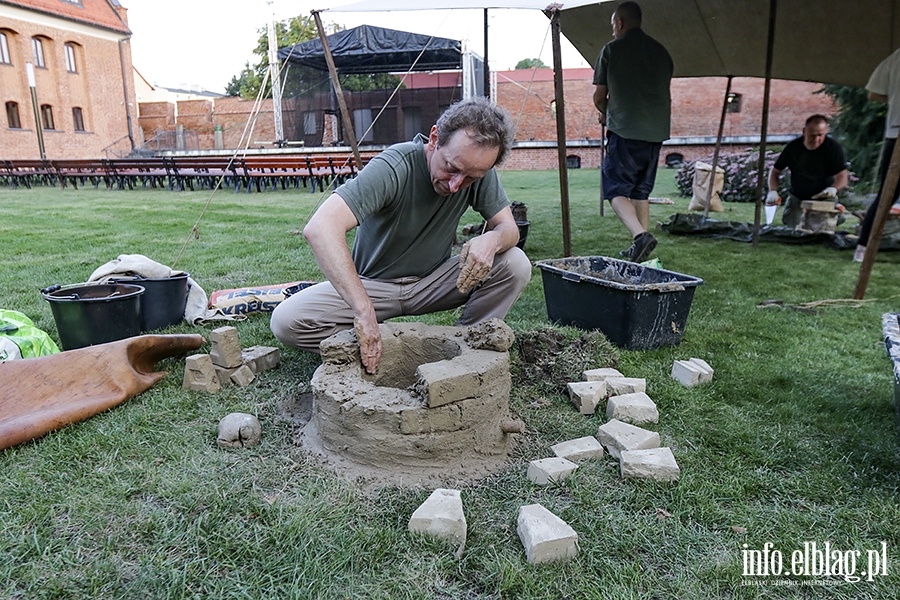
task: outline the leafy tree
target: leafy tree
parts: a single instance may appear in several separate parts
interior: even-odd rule
[[[833,99],[839,106],[837,117],[832,122],[832,133],[843,145],[847,158],[850,162],[850,170],[859,177],[861,189],[866,190],[877,188],[877,165],[884,133],[884,127],[887,109],[885,104],[868,101],[868,92],[864,88],[826,84],[820,91]]]
[[[238,95],[246,99],[255,99],[264,80],[266,81],[265,96],[271,96],[271,82],[264,77],[269,67],[268,52],[268,35],[267,28],[262,28],[258,30],[260,36],[257,47],[252,52],[260,58],[254,66],[247,62],[239,74],[233,77],[226,89],[227,95]],[[282,80],[285,96],[296,96],[316,91],[321,88],[323,80],[327,81],[328,75],[317,70],[290,65],[282,70]],[[318,38],[318,32],[313,17],[301,15],[275,24],[278,47],[283,48]],[[341,84],[346,91],[366,91],[376,89],[393,88],[400,79],[387,74],[341,75]],[[333,32],[344,30],[343,26],[332,23],[329,27]]]
[[[515,65],[514,69],[517,70],[537,68],[547,68],[547,67],[540,58],[529,58],[527,59],[522,59]]]

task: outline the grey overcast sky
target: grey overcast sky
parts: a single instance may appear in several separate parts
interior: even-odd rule
[[[237,75],[247,62],[254,64],[258,58],[252,53],[261,31],[273,17],[279,21],[318,9],[342,4],[338,1],[256,0],[119,0],[128,10],[129,25],[132,31],[132,51],[134,67],[151,83],[165,87],[201,89],[221,93],[233,76]],[[337,23],[349,28],[366,24],[460,40],[479,56],[484,54],[483,10],[426,10],[364,13],[321,12],[324,24]],[[489,11],[489,61],[493,70],[511,69],[522,59],[540,57],[547,66],[552,66],[552,50],[548,19],[538,10],[493,9]],[[591,67],[564,38],[562,44],[563,68]],[[599,35],[607,35],[605,28]]]

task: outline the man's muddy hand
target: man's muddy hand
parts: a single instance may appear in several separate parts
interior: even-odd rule
[[[365,369],[368,374],[375,374],[382,355],[382,341],[378,324],[374,317],[370,319],[363,319],[358,316],[354,318],[354,329],[359,341],[361,361]]]
[[[483,252],[479,252],[479,248],[475,242],[478,238],[475,238],[465,243],[459,257],[459,263],[462,267],[456,283],[457,289],[463,294],[467,294],[484,282],[488,275],[493,261],[493,255],[488,257]]]

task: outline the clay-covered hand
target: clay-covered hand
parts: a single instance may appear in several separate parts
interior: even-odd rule
[[[375,374],[382,355],[382,341],[378,324],[373,314],[367,318],[361,318],[357,315],[354,319],[354,329],[359,341],[361,361],[367,373],[371,374]]]
[[[463,294],[467,294],[482,284],[487,277],[493,262],[493,254],[488,255],[484,250],[484,245],[478,242],[479,238],[475,237],[464,244],[459,257],[461,268],[456,284],[457,289]]]
[[[837,192],[836,188],[832,187],[826,187],[825,189],[810,198],[813,199],[837,199]]]
[[[766,205],[771,206],[776,205],[780,203],[781,199],[777,191],[773,190],[769,190],[766,197],[765,202]]]

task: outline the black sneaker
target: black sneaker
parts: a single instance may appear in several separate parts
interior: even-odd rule
[[[627,249],[619,253],[627,260],[638,263],[645,261],[657,245],[657,240],[648,232],[643,232],[634,238],[633,244]]]

